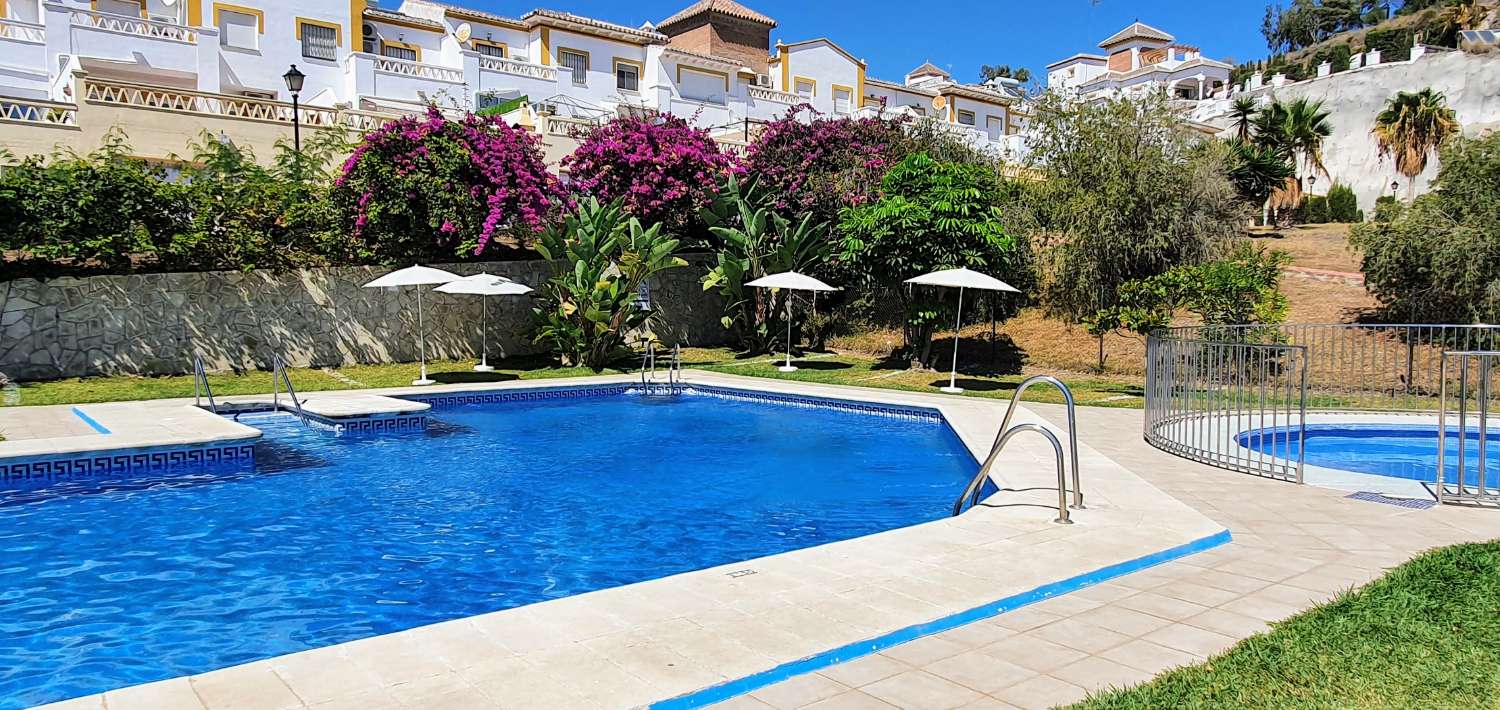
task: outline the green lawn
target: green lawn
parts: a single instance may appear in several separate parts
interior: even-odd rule
[[[1119,710],[1183,708],[1465,708],[1500,708],[1500,541],[1443,548],[1413,559],[1363,588],[1286,621],[1201,664],[1170,671],[1136,688],[1100,694],[1072,706],[1072,710]]]
[[[768,356],[741,357],[726,349],[684,349],[682,366],[739,375],[928,392],[947,382],[947,374],[888,365],[872,358],[813,352],[793,361],[803,369],[788,375],[775,370],[780,361]],[[21,383],[1,399],[6,405],[71,404],[193,396],[192,376],[147,377],[113,376]],[[361,365],[327,369],[293,369],[289,374],[299,393],[328,390],[407,386],[417,373],[415,364]],[[543,358],[512,358],[497,362],[494,373],[473,373],[471,360],[429,362],[431,377],[443,383],[543,379],[595,374],[584,368],[565,368]],[[1121,407],[1142,406],[1141,382],[1127,378],[1099,378],[1081,375],[1064,377],[1079,404]],[[212,373],[208,377],[216,397],[270,393],[270,372]],[[1008,399],[1024,376],[960,372],[959,383],[973,396]],[[1025,393],[1028,401],[1061,402],[1056,390],[1038,386]]]

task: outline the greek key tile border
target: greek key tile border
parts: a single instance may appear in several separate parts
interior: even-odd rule
[[[25,457],[0,461],[0,483],[62,481],[89,478],[112,473],[147,471],[158,471],[181,466],[201,467],[232,463],[237,464],[254,463],[254,443],[236,443],[226,444],[168,448],[104,451],[59,457]]]
[[[404,399],[427,403],[434,409],[476,404],[507,402],[589,398],[624,394],[632,388],[628,384],[614,385],[580,386],[539,389],[483,391],[432,395],[402,395]]]
[[[342,419],[327,424],[337,432],[343,434],[367,434],[404,433],[424,430],[426,426],[426,416],[420,415],[395,415],[377,416]],[[328,421],[319,419],[319,425]]]

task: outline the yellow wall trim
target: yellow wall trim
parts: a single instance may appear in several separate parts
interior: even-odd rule
[[[187,0],[187,25],[194,27],[198,27],[202,26],[202,5],[201,0]],[[5,5],[4,0],[0,0],[0,14],[4,14],[4,9]]]
[[[415,61],[421,62],[422,56],[421,47],[415,44],[397,41],[387,40],[381,39],[381,53],[384,57],[384,49],[387,47],[396,47],[411,50],[415,53]]]
[[[677,83],[681,84],[684,71],[702,74],[719,77],[723,80],[725,92],[729,92],[731,80],[729,73],[714,70],[706,69],[678,64],[676,68],[676,75]]]
[[[866,70],[865,66],[860,65],[857,70],[856,105],[862,105],[865,97],[865,92]]]
[[[342,26],[336,23],[299,17],[294,18],[295,26],[295,35],[296,39],[301,40],[302,36],[302,29],[303,25],[313,25],[333,29],[336,34],[336,46],[343,46],[342,37]]]
[[[792,90],[790,80],[789,55],[787,53],[784,46],[778,43],[777,50],[777,55],[781,76],[780,91],[791,93]]]
[[[264,12],[259,9],[237,5],[214,2],[212,8],[212,16],[213,24],[216,28],[219,24],[221,10],[225,10],[250,15],[256,17],[258,30],[259,34],[264,34],[265,30],[265,23]]]
[[[366,0],[350,0],[351,44],[352,51],[364,52],[364,27],[363,14],[366,7]]]
[[[545,66],[553,65],[550,44],[550,29],[546,27],[540,27],[541,59],[541,64]]]
[[[614,74],[617,87],[619,82],[618,76],[619,72],[619,66],[624,65],[634,67],[637,71],[637,92],[640,86],[645,80],[645,66],[643,62],[631,59],[620,57],[613,57],[612,64],[612,74]]]

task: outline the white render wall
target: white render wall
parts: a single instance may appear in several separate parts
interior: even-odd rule
[[[823,41],[811,44],[788,47],[783,55],[783,61],[788,63],[787,70],[788,84],[780,89],[795,94],[797,77],[815,80],[816,84],[814,95],[807,101],[819,112],[830,115],[834,114],[833,87],[839,85],[850,88],[852,93],[858,93],[859,75],[859,65]],[[859,100],[857,96],[851,100],[850,114],[859,107]]]

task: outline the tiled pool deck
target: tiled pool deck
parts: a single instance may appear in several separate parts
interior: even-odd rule
[[[1056,501],[1050,451],[1039,437],[1018,438],[1001,474],[1008,486],[1036,491],[1000,494],[966,515],[866,537],[421,628],[59,703],[69,708],[607,708],[640,706],[720,687],[692,698],[699,701],[751,689],[722,703],[726,707],[1043,707],[1076,699],[1090,688],[1141,681],[1163,668],[1198,659],[1431,545],[1500,536],[1500,514],[1451,508],[1420,511],[1345,499],[1342,492],[1285,484],[1205,467],[1156,451],[1140,441],[1140,411],[1080,408],[1079,427],[1087,510],[1075,512],[1076,526],[1053,525],[1044,504]],[[962,613],[1056,582],[1213,536],[1228,527],[1236,539],[1227,545],[832,665],[786,665],[822,654]],[[688,382],[939,408],[971,450],[986,450],[1006,405],[987,400],[689,373]],[[136,407],[140,419],[182,417],[180,401],[85,407],[101,423],[120,413],[94,407]],[[620,382],[629,378],[605,377],[554,383],[530,382],[381,391],[390,394]],[[1030,404],[1016,421],[1062,421],[1061,408]],[[776,683],[734,683],[757,674]]]

